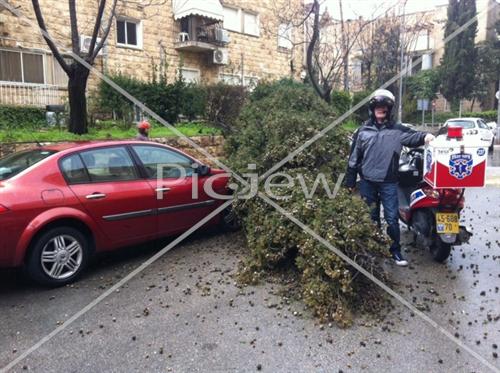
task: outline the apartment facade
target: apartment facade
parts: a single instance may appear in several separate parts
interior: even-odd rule
[[[272,80],[284,77],[298,77],[303,71],[304,53],[301,30],[284,23],[280,14],[286,8],[295,7],[299,13],[303,4],[301,0],[140,0],[131,2],[119,1],[109,36],[105,46],[95,62],[95,67],[98,71],[110,74],[122,73],[144,80],[163,74],[171,82],[180,74],[187,82],[210,83],[219,81],[251,87],[261,80]],[[65,102],[67,80],[65,74],[51,53],[39,31],[30,0],[10,0],[10,4],[18,8],[31,22],[22,21],[11,14],[5,9],[0,9],[0,104],[44,106],[50,104],[60,104]],[[67,1],[41,0],[40,4],[50,34],[62,48],[71,50],[71,31]],[[91,35],[97,11],[97,2],[90,0],[77,1],[77,14],[81,49],[85,50]],[[96,89],[99,79],[96,74],[90,74],[89,93]]]
[[[429,10],[401,15],[401,9],[396,7],[389,13],[372,22],[362,19],[352,20],[348,22],[346,27],[350,27],[352,35],[357,37],[358,42],[353,45],[348,58],[348,70],[349,90],[354,92],[364,90],[363,53],[364,55],[367,43],[376,39],[375,31],[383,24],[402,25],[404,52],[403,61],[408,75],[414,74],[423,69],[429,69],[439,66],[444,53],[444,29],[447,19],[447,5],[438,5]],[[496,37],[495,22],[500,20],[500,4],[494,0],[475,0],[478,14],[477,21],[477,31],[475,42],[478,43]],[[337,55],[342,54],[341,26],[339,20],[332,20],[325,31],[323,38],[331,44],[338,44]],[[440,95],[435,102],[435,110],[440,111],[450,111],[450,104]],[[464,101],[464,109],[470,110],[472,103]],[[475,103],[473,110],[479,110],[479,103]],[[358,36],[357,31],[360,27],[364,27],[362,32]],[[344,65],[340,63],[338,69],[343,70]],[[342,83],[337,88],[342,89]],[[342,77],[341,71],[338,76]]]

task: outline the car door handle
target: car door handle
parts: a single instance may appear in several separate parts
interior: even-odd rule
[[[106,198],[106,194],[100,193],[92,193],[94,194],[87,195],[86,198],[87,199],[89,200],[100,199]]]
[[[166,187],[158,187],[160,188],[156,188],[155,191],[158,193],[162,192],[166,192],[170,191],[170,188]]]

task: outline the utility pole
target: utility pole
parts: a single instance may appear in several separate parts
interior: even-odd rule
[[[499,77],[499,81],[497,97],[497,131],[500,124],[500,75]]]
[[[404,0],[401,5],[400,10],[401,10],[400,21],[400,67],[399,88],[398,111],[398,121],[401,123],[403,120],[402,115],[403,81],[404,59],[404,38],[405,28],[404,24],[405,20],[405,8],[406,0]]]

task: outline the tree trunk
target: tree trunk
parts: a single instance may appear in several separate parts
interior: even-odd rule
[[[75,65],[71,66],[72,70],[69,75],[68,86],[68,93],[70,112],[70,117],[68,130],[72,133],[80,135],[88,133],[86,93],[86,89],[89,72],[86,68],[80,65]]]
[[[314,89],[319,96],[324,100],[328,102],[328,98],[323,90],[320,85],[318,77],[316,73],[315,68],[313,61],[313,56],[317,42],[320,36],[320,23],[319,19],[320,15],[320,7],[319,0],[314,0],[313,7],[314,22],[313,23],[313,32],[310,43],[307,48],[306,59],[307,70],[310,81]]]
[[[470,112],[473,112],[474,106],[476,99],[475,97],[473,98],[472,99],[470,107]]]

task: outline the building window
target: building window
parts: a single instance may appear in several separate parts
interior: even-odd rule
[[[221,73],[219,76],[219,80],[224,83],[230,85],[241,85],[241,74],[237,74]],[[251,91],[256,87],[259,81],[259,78],[254,76],[244,76],[244,80],[243,85],[249,89]]]
[[[246,12],[243,12],[243,16],[244,24],[243,33],[254,36],[259,36],[259,18],[257,14],[250,13]]]
[[[117,44],[120,46],[124,46],[136,48],[142,48],[142,26],[141,22],[128,20],[119,19],[116,21],[117,33]]]
[[[238,32],[242,32],[242,26],[240,10],[234,8],[224,7],[223,9],[224,15],[223,28],[227,30]]]
[[[180,75],[186,83],[191,83],[196,84],[200,82],[200,71],[196,69],[184,68],[179,69],[179,71]]]
[[[0,50],[0,81],[6,81],[24,83],[43,84],[45,83],[44,70],[44,58],[42,54],[31,53],[27,52],[21,52],[4,50]]]
[[[292,36],[292,25],[290,24],[280,24],[278,28],[278,47],[284,48],[287,49],[292,49],[293,45]]]
[[[224,7],[224,20],[223,25],[224,29],[231,31],[247,34],[247,35],[258,36],[260,35],[259,18],[258,14],[250,12],[244,11],[242,9],[238,9],[229,7]]]

